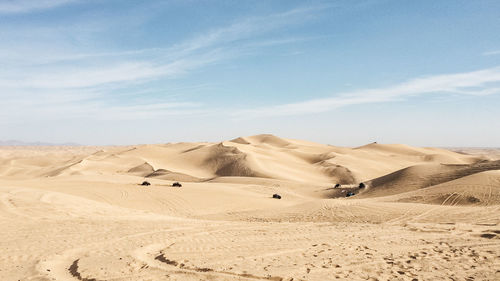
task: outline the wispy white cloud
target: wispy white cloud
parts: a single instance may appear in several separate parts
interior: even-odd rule
[[[0,61],[7,63],[14,63],[18,65],[43,65],[63,63],[72,62],[70,63],[99,59],[104,59],[108,60],[113,59],[117,59],[131,57],[139,57],[143,55],[151,56],[165,51],[165,49],[157,48],[140,49],[123,51],[104,52],[82,53],[59,53],[28,50],[22,50],[10,48],[11,49],[0,49]]]
[[[178,50],[175,53],[190,53],[215,46],[223,46],[229,44],[246,40],[251,38],[252,42],[243,42],[243,46],[262,46],[276,44],[293,43],[299,40],[305,40],[305,38],[287,38],[277,39],[273,38],[272,40],[255,38],[277,29],[288,26],[305,22],[316,12],[325,8],[328,6],[315,6],[311,7],[306,7],[298,8],[283,12],[265,16],[253,17],[242,19],[226,27],[211,30],[199,36],[176,45],[170,51]]]
[[[496,50],[492,51],[485,52],[481,55],[487,56],[494,55],[498,55],[500,54],[500,50]]]
[[[40,93],[30,99],[20,99],[16,96],[7,96],[2,99],[2,106],[3,110],[0,113],[0,123],[10,123],[16,120],[23,122],[26,118],[26,113],[29,113],[29,118],[35,118],[46,121],[54,121],[59,120],[63,115],[65,119],[80,119],[100,121],[111,120],[131,120],[152,119],[167,116],[197,115],[206,113],[201,103],[176,101],[175,96],[169,100],[146,97],[127,100],[127,103],[123,103],[115,102],[120,99],[116,97],[107,97],[91,89],[72,89],[70,90],[57,91],[50,90]]]
[[[81,53],[55,52],[50,49],[32,47],[28,44],[24,46],[4,46],[0,51],[0,63],[4,66],[0,71],[0,96],[3,106],[13,109],[2,112],[4,120],[9,120],[9,116],[19,116],[19,112],[27,112],[39,118],[55,118],[63,114],[69,118],[81,116],[110,119],[141,118],[169,115],[202,114],[208,113],[199,103],[182,102],[183,97],[177,95],[174,100],[170,100],[173,94],[177,94],[178,90],[173,89],[156,89],[165,93],[165,100],[150,99],[138,89],[135,93],[128,87],[139,88],[137,84],[147,86],[149,82],[161,79],[174,79],[211,64],[248,54],[248,50],[253,50],[283,44],[292,44],[299,41],[314,40],[314,38],[278,38],[266,36],[282,27],[303,23],[310,16],[323,7],[308,7],[295,9],[265,16],[242,18],[227,26],[214,29],[171,46],[131,50],[85,52]],[[73,2],[69,0],[43,1],[29,1],[25,0],[0,4],[0,12],[25,12],[31,10],[48,8]],[[137,105],[125,104],[118,99],[111,98],[121,89],[127,92],[128,98],[141,100]],[[63,40],[61,50],[71,50]],[[47,38],[59,37],[50,35],[49,30],[45,30]],[[57,47],[58,41],[47,45]],[[43,44],[43,40],[36,41]]]
[[[42,75],[26,73],[29,68],[19,71],[19,76],[30,76],[28,80],[20,77],[13,77],[13,81],[29,81],[28,85],[45,87],[53,79],[59,80],[61,87],[65,87],[69,84],[80,87],[79,83],[92,84],[78,80],[92,81],[97,79],[96,84],[117,81],[133,80],[155,76],[170,75],[181,73],[215,62],[236,57],[241,54],[247,49],[294,43],[301,41],[314,40],[315,38],[298,37],[286,38],[255,38],[282,27],[300,23],[307,19],[307,15],[324,7],[306,7],[264,16],[239,19],[229,26],[213,29],[169,47],[163,47],[129,50],[77,53],[68,53],[48,52],[31,48],[24,48],[18,45],[0,49],[0,62],[10,68],[9,73],[15,72],[16,68],[30,66],[42,65],[44,70]],[[97,61],[103,63],[86,68],[82,63]],[[67,64],[75,66],[73,71]],[[234,46],[230,45],[236,42],[239,43]],[[6,84],[5,77],[2,84]],[[33,69],[34,73],[39,69]],[[73,64],[78,61],[78,65]]]
[[[23,89],[31,89],[32,92],[40,91],[44,89],[58,89],[77,88],[100,87],[105,90],[108,84],[121,83],[117,86],[125,87],[131,84],[138,83],[144,83],[151,80],[161,78],[172,78],[220,59],[217,53],[214,52],[207,56],[197,56],[192,58],[180,59],[162,64],[158,64],[151,61],[129,61],[114,63],[110,63],[110,65],[101,64],[97,66],[61,66],[50,69],[37,67],[15,73],[4,73],[3,78],[0,78],[0,89],[8,90]]]
[[[428,94],[449,94],[472,95],[480,96],[500,93],[500,67],[496,67],[477,71],[463,73],[439,75],[413,79],[403,83],[383,88],[369,89],[345,93],[340,93],[333,97],[307,100],[301,102],[262,107],[237,111],[232,116],[239,118],[254,118],[259,117],[282,116],[319,113],[329,111],[340,107],[359,104],[377,103],[394,101],[406,99],[410,97]]]
[[[126,82],[132,82],[143,79],[155,77],[159,75],[159,71],[153,66],[147,63],[141,62],[134,63],[130,62],[104,67],[63,67],[47,72],[43,72],[39,67],[32,70],[33,72],[25,74],[19,73],[6,78],[0,79],[0,87],[4,89],[16,89],[21,87],[30,89],[34,92],[38,90],[47,89],[82,88],[96,86],[107,83]]]
[[[48,9],[64,5],[69,3],[79,1],[77,0],[2,0],[0,3],[0,14],[17,13],[22,13],[31,12],[37,10],[41,10]]]

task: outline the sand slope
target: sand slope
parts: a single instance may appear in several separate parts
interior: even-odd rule
[[[500,170],[492,170],[488,171],[476,173],[469,176],[460,177],[455,180],[448,181],[440,184],[435,185],[412,192],[399,194],[396,197],[399,202],[415,202],[431,204],[452,205],[496,205],[500,204]]]
[[[309,142],[283,139],[270,135],[259,135],[218,143],[180,143],[160,145],[145,145],[130,147],[80,148],[82,154],[69,155],[61,159],[50,155],[55,148],[35,152],[38,156],[30,154],[29,150],[16,149],[16,154],[4,152],[1,156],[0,170],[1,176],[47,176],[51,177],[63,175],[129,174],[147,177],[171,173],[190,176],[194,179],[210,179],[222,176],[256,177],[328,184],[335,182],[351,184],[381,176],[403,168],[423,163],[462,164],[474,163],[484,158],[461,154],[441,149],[423,148],[414,148],[402,145],[392,145],[372,144],[353,149],[329,146]],[[88,151],[86,156],[83,151]]]
[[[356,148],[338,147],[297,140],[285,139],[270,135],[257,135],[216,143],[180,143],[118,147],[0,147],[0,280],[306,280],[496,280],[500,278],[500,163],[485,156],[471,155],[432,148],[419,148],[402,145],[371,144]],[[146,179],[153,185],[146,187],[138,185]],[[282,200],[271,199],[273,193],[281,194]],[[170,186],[175,181],[181,181],[182,188]],[[356,192],[354,197],[344,198],[348,191]],[[357,188],[360,182],[367,183],[366,189]],[[343,184],[340,188],[332,188],[337,183]]]

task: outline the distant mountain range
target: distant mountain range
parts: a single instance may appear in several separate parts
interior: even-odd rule
[[[39,142],[26,142],[17,140],[13,140],[1,141],[0,139],[0,146],[78,146],[81,144],[73,143],[57,143]]]

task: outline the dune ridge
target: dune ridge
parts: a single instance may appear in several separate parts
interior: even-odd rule
[[[367,182],[368,187],[364,192],[360,193],[360,197],[370,197],[385,196],[414,191],[420,189],[433,187],[444,183],[457,181],[456,184],[458,185],[459,179],[473,175],[480,175],[484,172],[489,171],[496,171],[500,170],[500,161],[483,161],[473,164],[428,164],[409,167],[381,177],[372,180]],[[484,185],[488,180],[481,180],[479,176],[476,179],[476,185]],[[489,204],[500,204],[500,201],[490,199]],[[481,200],[473,201],[468,203],[479,203]],[[435,193],[439,187],[435,187],[434,189]],[[495,188],[495,193],[499,192]],[[471,190],[471,193],[475,192]]]
[[[408,146],[372,144],[356,148],[344,148],[293,140],[289,140],[270,135],[258,135],[249,137],[242,137],[229,141],[218,143],[183,143],[160,145],[143,145],[131,147],[108,147],[95,151],[89,155],[67,161],[55,162],[48,166],[42,159],[43,155],[38,159],[30,156],[30,172],[35,177],[40,175],[53,176],[69,173],[129,174],[146,176],[160,169],[165,171],[192,176],[194,178],[209,179],[221,176],[263,177],[296,181],[328,183],[335,182],[351,184],[379,177],[406,167],[426,163],[459,164],[469,164],[484,160],[484,158],[462,154],[440,149],[413,148]],[[1,176],[12,176],[17,172],[15,163],[9,163],[10,170],[0,165]],[[18,161],[20,170],[28,164],[26,158],[4,159],[4,161]]]
[[[500,280],[500,266],[498,260],[500,233],[500,161],[486,155],[458,153],[444,149],[373,143],[355,148],[334,146],[264,134],[215,143],[173,143],[149,145],[93,147],[0,147],[0,280],[221,280],[430,280]],[[282,199],[274,199],[272,194],[279,194]],[[172,186],[179,180],[183,187]],[[147,180],[151,185],[140,185]]]

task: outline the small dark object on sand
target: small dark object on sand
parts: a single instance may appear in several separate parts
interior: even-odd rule
[[[333,187],[336,188],[340,188],[342,186],[339,184],[337,184]]]
[[[278,194],[273,194],[272,198],[279,199],[281,199],[281,196]]]
[[[364,188],[367,186],[363,183],[360,183],[359,186],[360,189]]]
[[[141,185],[144,186],[149,186],[152,184],[147,181],[144,181],[144,183],[143,181]]]
[[[182,187],[182,186],[179,182],[175,182],[171,185],[174,187]]]
[[[346,197],[350,197],[355,195],[355,193],[353,192],[348,192],[346,195]]]

